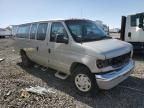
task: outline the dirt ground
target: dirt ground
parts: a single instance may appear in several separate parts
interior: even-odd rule
[[[51,108],[55,107],[62,108],[87,108],[91,107],[100,108],[144,108],[144,54],[134,54],[134,60],[136,61],[136,65],[134,71],[134,73],[126,80],[114,88],[110,90],[106,91],[102,91],[97,95],[94,97],[87,97],[78,95],[75,90],[71,87],[71,83],[69,79],[65,80],[57,79],[59,78],[54,77],[54,73],[55,71],[49,69],[46,71],[42,71],[41,68],[25,68],[21,65],[21,61],[20,57],[13,49],[13,40],[11,39],[0,39],[0,58],[5,58],[5,60],[0,62],[0,108]],[[51,88],[51,90],[55,92],[49,92],[48,94],[44,95],[40,95],[32,93],[29,93],[30,96],[26,98],[21,97],[21,90],[31,86],[39,86],[47,88]]]

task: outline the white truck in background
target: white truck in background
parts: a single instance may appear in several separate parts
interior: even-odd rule
[[[132,44],[134,48],[134,50],[141,51],[143,51],[144,49],[144,13],[136,13],[138,14],[129,15],[126,17],[127,16],[122,16],[121,27],[121,37],[120,35],[121,40],[128,42]]]

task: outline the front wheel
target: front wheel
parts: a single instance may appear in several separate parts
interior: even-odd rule
[[[76,67],[78,68],[74,69],[72,76],[72,80],[73,84],[78,91],[78,93],[85,95],[93,95],[98,92],[98,87],[96,83],[96,80],[94,76],[89,70],[88,68],[84,66],[79,66],[81,67]]]

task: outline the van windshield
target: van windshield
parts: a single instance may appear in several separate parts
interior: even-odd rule
[[[103,30],[95,24],[95,22],[88,20],[69,20],[65,21],[65,22],[72,36],[76,42],[84,42],[95,41],[103,39],[107,39],[109,38]]]

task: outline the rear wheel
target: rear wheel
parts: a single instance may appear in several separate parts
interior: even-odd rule
[[[96,80],[94,76],[89,70],[87,67],[83,66],[80,66],[75,69],[74,70],[72,74],[72,80],[73,84],[78,91],[78,93],[82,94],[83,95],[90,95],[88,96],[96,94],[98,91],[98,87],[96,83]]]
[[[21,52],[21,57],[23,66],[28,67],[32,67],[33,65],[33,63],[28,57],[24,51]]]

